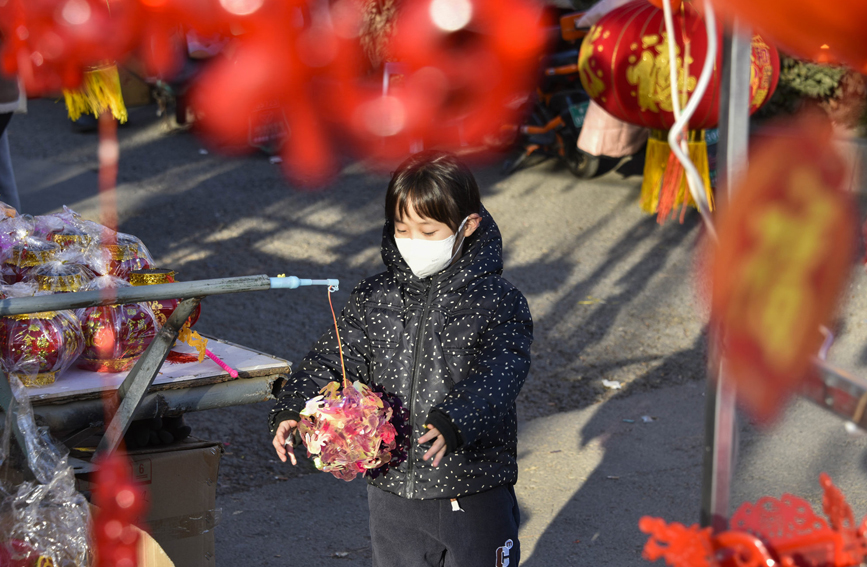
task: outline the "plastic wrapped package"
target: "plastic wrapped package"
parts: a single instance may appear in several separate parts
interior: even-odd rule
[[[0,319],[0,362],[6,374],[16,377],[27,387],[39,387],[54,383],[58,376],[71,366],[81,353],[84,347],[84,339],[78,318],[72,311],[62,310],[7,316]],[[5,286],[2,290],[5,297],[21,297],[42,293],[35,290],[33,286],[23,282],[12,286]]]
[[[46,240],[53,241],[52,236],[67,230],[67,226],[61,219],[54,215],[39,215],[34,217],[34,226],[33,235]]]
[[[48,262],[61,250],[58,244],[32,236],[28,236],[23,241],[13,245],[9,254],[4,261],[2,272],[6,283],[16,283],[24,280],[29,272],[35,267]]]
[[[123,233],[112,233],[98,243],[94,243],[87,251],[88,259],[88,266],[97,274],[101,276],[107,275],[116,277],[128,281],[130,273],[135,270],[148,269],[154,266],[154,260],[141,240],[134,236]]]
[[[85,346],[78,365],[84,369],[99,372],[121,372],[129,369],[152,341],[156,335],[158,324],[152,309],[146,303],[131,303],[133,304],[88,307],[76,310],[76,314],[81,323]],[[106,290],[132,286],[128,282],[112,276],[100,276],[82,287],[80,291]]]
[[[24,566],[83,567],[91,564],[92,550],[89,529],[91,521],[89,507],[84,496],[76,491],[73,469],[68,464],[66,451],[50,438],[46,428],[37,428],[25,388],[15,377],[9,379],[13,394],[12,411],[8,414],[2,437],[2,446],[8,450],[12,437],[11,433],[13,416],[24,439],[27,464],[36,480],[25,482],[16,487],[0,485],[0,566]]]
[[[33,236],[35,227],[35,223],[34,218],[26,215],[10,217],[0,216],[0,263],[5,262],[5,260],[11,256],[13,248],[24,243],[28,237]]]
[[[78,291],[97,276],[86,264],[86,258],[82,253],[68,248],[56,254],[53,259],[30,270],[25,277],[25,281],[35,281],[40,291],[45,291],[53,293],[72,292]]]
[[[129,279],[130,283],[135,286],[162,284],[175,282],[174,271],[167,269],[154,268],[150,269],[133,270],[130,274]],[[152,309],[160,327],[164,325],[173,312],[177,307],[180,301],[179,299],[163,299],[165,300],[152,301],[148,303]],[[195,308],[188,319],[188,324],[191,328],[197,321],[201,312],[201,302]]]
[[[4,202],[0,201],[0,217],[13,217],[18,216],[18,211],[12,206]]]
[[[57,243],[65,250],[70,249],[85,251],[103,238],[113,238],[114,232],[101,224],[84,219],[76,212],[64,206],[63,212],[40,216],[36,217],[36,226],[35,235]]]

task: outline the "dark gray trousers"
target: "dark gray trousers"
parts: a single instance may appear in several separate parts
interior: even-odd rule
[[[455,511],[450,499],[414,500],[406,499],[368,485],[368,499],[370,514],[370,528],[374,567],[517,567],[521,556],[518,535],[520,516],[513,486],[503,486],[481,493],[456,499],[461,511]]]

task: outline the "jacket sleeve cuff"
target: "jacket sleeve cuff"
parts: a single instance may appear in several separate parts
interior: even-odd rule
[[[282,421],[291,420],[300,421],[301,418],[298,410],[293,409],[275,408],[271,413],[269,417],[269,424],[270,432],[272,436],[276,433],[277,428]]]
[[[457,428],[448,415],[437,409],[432,409],[425,423],[434,427],[440,432],[446,444],[446,454],[454,452],[459,447],[463,444],[459,430]]]

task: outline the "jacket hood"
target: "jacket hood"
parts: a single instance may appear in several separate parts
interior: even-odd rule
[[[455,280],[460,276],[461,283],[465,284],[474,279],[492,274],[501,274],[503,269],[502,250],[502,238],[497,224],[483,206],[479,213],[482,218],[479,226],[471,236],[465,239],[463,246],[463,253],[459,259],[440,272],[426,278],[419,278],[413,273],[399,251],[394,239],[394,221],[387,220],[383,229],[381,255],[386,268],[393,273],[398,282],[412,288],[425,288],[434,279],[442,279],[440,284]]]

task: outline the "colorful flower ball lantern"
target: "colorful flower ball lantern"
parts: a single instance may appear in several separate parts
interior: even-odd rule
[[[579,55],[579,71],[582,84],[592,99],[610,114],[626,122],[660,130],[669,130],[675,121],[672,108],[668,40],[665,30],[663,11],[644,0],[638,0],[616,8],[601,18],[584,39]],[[708,40],[704,20],[688,3],[674,19],[677,63],[677,89],[681,94],[680,101],[683,108],[696,87],[707,52]],[[750,113],[754,112],[768,100],[776,87],[779,75],[779,56],[776,48],[767,44],[761,36],[755,35],[752,41],[752,65],[750,87]],[[717,126],[719,115],[719,98],[722,64],[722,30],[721,26],[718,35],[719,46],[714,71],[708,88],[689,124],[689,130],[709,129]],[[686,67],[683,59],[687,55]]]

